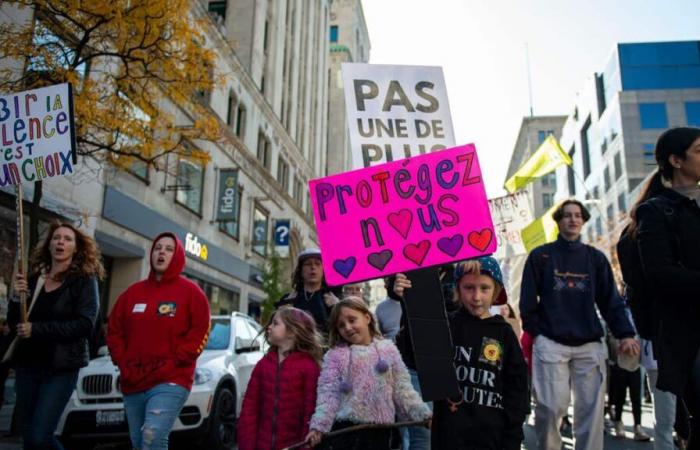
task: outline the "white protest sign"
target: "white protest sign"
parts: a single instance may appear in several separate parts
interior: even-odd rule
[[[497,238],[497,251],[492,255],[499,259],[509,256],[519,255],[528,253],[522,241],[520,231],[533,221],[534,217],[529,202],[529,195],[527,190],[521,190],[513,194],[489,200],[489,205]]]
[[[348,125],[353,157],[353,170],[448,148],[456,145],[442,67],[418,66],[402,66],[343,63],[342,68]]]
[[[70,83],[56,85],[0,96],[0,186],[15,185],[25,182],[32,182],[51,177],[69,175],[73,173],[76,162],[72,93]]]

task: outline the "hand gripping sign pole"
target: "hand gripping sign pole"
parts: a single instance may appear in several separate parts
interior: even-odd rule
[[[26,278],[26,263],[24,243],[23,199],[23,192],[22,185],[20,182],[16,187],[16,200],[17,222],[16,230],[17,234],[18,269],[18,273],[22,275]],[[22,323],[27,323],[27,317],[26,290],[20,293],[20,318]]]

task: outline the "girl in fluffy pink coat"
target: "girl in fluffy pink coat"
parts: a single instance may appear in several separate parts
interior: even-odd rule
[[[359,297],[346,297],[333,307],[329,321],[331,327],[329,337],[330,350],[325,355],[318,384],[316,409],[311,419],[307,440],[313,447],[321,443],[321,448],[346,449],[363,449],[382,450],[390,448],[391,433],[389,429],[366,429],[323,440],[323,433],[361,424],[392,424],[397,416],[401,420],[426,420],[431,418],[432,412],[411,385],[410,377],[397,348],[391,340],[383,339],[378,331],[375,318]]]

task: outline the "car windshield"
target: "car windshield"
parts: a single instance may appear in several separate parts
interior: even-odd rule
[[[208,342],[205,349],[210,350],[223,350],[229,347],[231,332],[231,320],[227,318],[225,319],[212,319]]]

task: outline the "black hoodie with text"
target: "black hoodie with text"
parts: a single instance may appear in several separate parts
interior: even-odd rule
[[[461,396],[435,402],[432,432],[432,448],[444,450],[454,449],[467,450],[501,450],[520,449],[523,436],[522,427],[528,410],[529,394],[527,378],[527,367],[513,329],[500,315],[482,319],[477,318],[461,308],[450,315],[450,326],[454,349],[453,360]]]

